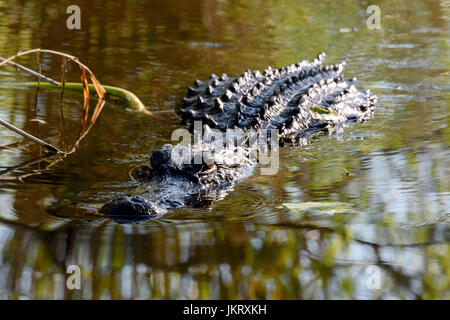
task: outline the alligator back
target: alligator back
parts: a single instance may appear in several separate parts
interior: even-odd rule
[[[264,72],[247,70],[239,77],[231,78],[224,74],[219,77],[213,74],[208,81],[195,80],[194,87],[188,88],[188,96],[184,98],[183,105],[181,112],[184,122],[192,125],[193,121],[198,120],[212,128],[224,131],[229,128],[254,129],[279,129],[281,142],[299,142],[308,132],[348,121],[362,121],[368,118],[373,112],[376,99],[368,90],[362,92],[357,90],[352,83],[354,79],[345,82],[343,72],[345,62],[333,65],[322,65],[326,54],[322,53],[312,61],[302,61],[280,69],[268,67]]]

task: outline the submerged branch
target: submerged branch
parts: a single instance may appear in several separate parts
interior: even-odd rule
[[[4,64],[9,63],[17,57],[25,55],[32,53],[48,53],[65,57],[71,60],[75,63],[82,69],[86,70],[89,74],[92,82],[96,89],[98,95],[102,100],[104,97],[104,90],[102,86],[93,73],[88,67],[79,61],[77,57],[53,50],[43,49],[37,48],[39,49],[34,49],[22,52],[19,52],[15,55],[6,59],[2,58],[2,62],[0,62],[0,66]]]
[[[131,92],[125,89],[113,86],[103,85],[103,87],[105,90],[105,97],[113,97],[117,98],[121,100],[125,100],[128,104],[135,108],[139,111],[156,118],[160,118],[145,107],[145,106],[137,96]],[[83,92],[84,88],[83,83],[71,82],[65,82],[64,87],[65,90]],[[62,85],[55,86],[51,84],[47,83],[40,83],[41,88],[52,89],[60,89]],[[27,86],[36,86],[38,82],[21,82],[17,84]],[[90,93],[96,93],[95,85],[89,84],[88,87]]]
[[[125,101],[138,110],[150,116],[160,118],[145,108],[144,104],[140,101],[138,97],[131,92],[118,87],[106,86],[101,85],[91,70],[85,65],[79,61],[77,57],[53,50],[41,49],[33,49],[24,52],[20,51],[15,55],[5,59],[0,56],[0,66],[7,64],[12,66],[33,76],[37,77],[38,82],[23,82],[18,84],[26,86],[37,86],[36,99],[36,104],[40,88],[48,88],[61,90],[60,99],[60,108],[62,124],[64,131],[64,117],[62,113],[62,101],[65,90],[69,90],[83,92],[84,97],[82,126],[80,135],[75,144],[69,151],[63,151],[40,139],[18,128],[6,121],[0,119],[0,124],[30,140],[61,156],[57,162],[61,161],[64,158],[77,150],[81,141],[88,133],[96,121],[105,104],[105,96],[115,97]],[[47,53],[62,56],[62,72],[61,83],[55,80],[42,74],[39,66],[39,72],[32,70],[13,61],[15,58],[26,55],[31,53],[37,53],[39,58],[40,53]],[[66,82],[66,60],[70,60],[77,64],[80,70],[81,83],[76,83]],[[89,114],[89,97],[91,91],[98,96],[99,100],[87,127]],[[15,178],[8,176],[2,177],[19,167],[12,167],[11,170],[5,170],[0,173],[1,180],[9,180]],[[39,173],[39,170],[32,173],[23,175],[17,178],[20,180],[24,177],[34,174]],[[36,163],[36,161],[26,162],[25,166]],[[88,84],[88,78],[91,80],[92,84]],[[44,158],[51,156],[47,154]]]
[[[79,61],[77,57],[53,50],[43,49],[34,49],[23,52],[19,52],[7,59],[0,57],[0,67],[4,64],[9,64],[40,79],[48,83],[41,83],[40,86],[48,88],[56,88],[61,89],[61,97],[65,89],[77,91],[83,90],[85,95],[85,100],[88,99],[89,92],[95,92],[100,99],[104,99],[106,94],[126,101],[137,110],[155,118],[160,118],[145,108],[145,106],[136,95],[129,91],[118,87],[101,85],[91,70],[85,65]],[[63,57],[63,59],[68,59],[74,62],[79,66],[81,73],[81,79],[82,83],[73,83],[65,82],[65,77],[64,68],[67,61],[63,60],[63,74],[61,82],[56,81],[40,73],[23,66],[12,61],[16,58],[31,53],[48,53],[58,55]],[[88,89],[86,88],[87,82],[85,72],[88,73],[92,83],[88,85]],[[25,85],[37,85],[37,82],[32,82],[30,83],[22,83]],[[52,86],[48,86],[49,82]]]
[[[0,125],[2,125],[15,132],[35,142],[53,152],[59,153],[63,152],[62,151],[55,147],[38,138],[33,136],[33,135],[27,133],[4,120],[0,119]]]
[[[19,64],[12,61],[10,61],[1,57],[0,58],[0,62],[3,62],[15,67],[17,69],[23,71],[32,75],[36,77],[41,80],[46,81],[56,86],[60,85],[59,84],[59,82],[53,79],[35,71],[28,68],[24,66]]]
[[[69,155],[77,151],[81,142],[89,132],[95,123],[97,119],[105,104],[105,99],[99,99],[95,108],[89,124],[87,127],[85,122],[82,123],[82,130],[78,138],[71,149],[67,151],[62,151],[58,150],[58,155],[50,154],[46,154],[34,159],[27,161],[16,166],[7,168],[0,172],[0,181],[23,181],[23,179],[31,176],[41,174],[53,166],[57,163],[65,159]],[[18,169],[22,169],[49,159],[52,159],[44,168],[31,171],[33,172],[26,173],[16,177],[8,175],[9,173],[14,171]],[[30,136],[34,139],[36,137]]]

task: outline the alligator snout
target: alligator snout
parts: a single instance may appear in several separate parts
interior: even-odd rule
[[[153,203],[147,200],[140,196],[135,196],[131,197],[125,196],[116,199],[104,205],[100,208],[99,212],[107,216],[117,220],[127,219],[132,219],[133,221],[140,220],[146,220],[157,217],[165,213],[165,210],[157,206]]]

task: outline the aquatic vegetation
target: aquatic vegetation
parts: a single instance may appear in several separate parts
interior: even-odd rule
[[[96,121],[102,110],[105,103],[105,99],[113,97],[124,101],[131,106],[142,112],[151,116],[156,117],[153,113],[148,110],[135,94],[122,88],[111,86],[104,86],[99,82],[94,74],[87,66],[80,62],[77,57],[56,51],[44,49],[33,49],[24,52],[20,51],[16,54],[8,58],[4,58],[0,57],[0,67],[4,65],[10,65],[18,70],[25,72],[33,76],[38,78],[38,82],[13,82],[14,87],[27,86],[37,87],[35,105],[39,99],[40,89],[53,89],[60,90],[60,105],[62,102],[65,90],[82,92],[84,97],[83,110],[84,114],[82,122],[82,129],[78,139],[70,150],[61,150],[45,141],[22,130],[4,120],[0,119],[0,124],[13,131],[45,148],[51,152],[47,157],[42,158],[42,160],[52,158],[54,153],[59,156],[54,158],[55,163],[62,160],[68,155],[76,151],[80,142],[88,133]],[[62,56],[62,74],[60,82],[42,74],[41,70],[38,72],[15,62],[13,60],[21,56],[27,55],[33,53],[37,53],[39,58],[41,54],[49,54],[58,56]],[[67,60],[74,62],[78,67],[80,71],[80,83],[66,82],[66,66]],[[89,126],[86,126],[88,122],[89,108],[90,93],[96,93],[98,101],[89,121]],[[4,175],[11,171],[0,173],[0,180],[9,180],[14,178]],[[21,182],[28,174],[17,177]],[[92,83],[88,83],[87,73]],[[22,168],[24,166],[18,165]]]

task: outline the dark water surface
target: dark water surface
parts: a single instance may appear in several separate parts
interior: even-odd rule
[[[69,2],[0,0],[0,56],[7,57],[21,49],[46,48],[72,53],[93,70],[102,83],[124,87],[135,92],[150,109],[165,120],[157,120],[119,103],[107,102],[99,118],[76,152],[59,162],[52,159],[0,173],[0,299],[34,298],[98,299],[163,298],[235,299],[426,298],[450,299],[450,231],[449,30],[450,8],[449,1],[252,1],[248,0],[158,1],[76,1],[82,10],[81,31],[70,31],[65,27]],[[96,214],[96,209],[106,201],[134,190],[138,185],[127,176],[134,165],[147,163],[151,151],[170,141],[171,132],[181,126],[175,110],[193,79],[208,77],[210,73],[236,75],[247,69],[263,69],[268,65],[279,67],[313,57],[325,50],[332,64],[348,58],[346,77],[358,77],[358,86],[370,88],[380,98],[374,118],[331,136],[323,136],[308,147],[281,149],[279,173],[272,176],[255,175],[237,186],[225,199],[206,209],[185,208],[174,210],[160,220],[133,225],[119,224]],[[25,89],[11,83],[33,79],[7,66],[0,66],[0,117],[66,150],[75,142],[81,126],[83,97],[66,91],[62,110],[65,118],[62,126],[58,91],[41,90],[35,115],[35,88]],[[0,130],[0,159],[1,171],[36,158],[43,151],[4,128]],[[82,275],[81,290],[68,290],[65,284],[68,265],[79,265]],[[381,6],[381,30],[368,30],[366,8],[372,3]],[[59,80],[61,59],[45,55],[41,57],[42,71]],[[37,69],[37,56],[26,56],[16,61]],[[71,67],[69,79],[78,82],[78,69]],[[379,271],[380,289],[374,289],[372,281]],[[351,173],[346,177],[342,167]]]

